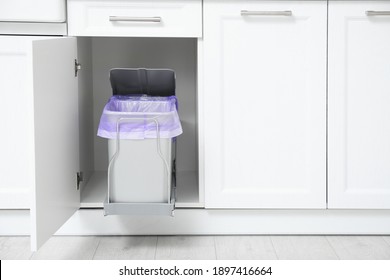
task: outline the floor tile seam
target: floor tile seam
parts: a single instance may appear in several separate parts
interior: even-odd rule
[[[337,258],[337,259],[341,260],[341,258],[337,252],[337,251],[332,244],[328,238],[329,237],[325,235],[325,237],[324,235],[325,239],[335,254]]]
[[[101,236],[96,236],[100,239],[98,239],[98,243],[96,247],[92,256],[91,260],[94,260],[96,255],[96,253],[99,247],[100,247],[101,241]]]
[[[156,241],[154,254],[154,258],[152,259],[156,260],[157,254],[157,250],[159,238],[158,234],[156,237]]]
[[[215,256],[215,260],[216,260],[220,259],[218,258],[217,249],[216,240],[217,236],[214,235],[213,237],[214,249]]]
[[[390,248],[390,236],[386,236],[388,237],[389,237],[389,241],[388,242],[386,238],[384,238],[385,236],[381,236],[381,237]]]
[[[272,237],[274,236],[270,235],[269,238],[273,249],[277,260],[280,260],[280,258],[275,247]]]

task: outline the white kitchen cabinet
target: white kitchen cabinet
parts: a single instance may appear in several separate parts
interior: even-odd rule
[[[329,209],[390,209],[390,203],[390,56],[390,2],[384,1],[330,1],[329,6],[329,90],[328,94],[329,102],[329,134],[328,157],[329,183],[328,181]]]
[[[177,82],[176,93],[179,101],[180,115],[185,134],[177,139],[177,202],[176,207],[201,207],[202,204],[198,182],[196,99],[196,39],[171,38],[167,39],[133,38],[65,38],[1,36],[0,41],[0,58],[3,66],[0,81],[2,98],[7,105],[0,113],[5,122],[8,134],[1,137],[0,148],[5,156],[1,164],[1,192],[0,209],[30,209],[31,223],[32,249],[36,250],[71,217],[78,208],[102,208],[107,194],[107,169],[108,163],[107,140],[95,136],[104,105],[112,94],[108,77],[109,69],[116,67],[170,68],[176,70]],[[82,68],[75,77],[76,58],[81,62]],[[79,170],[83,172],[83,182],[77,183]]]
[[[329,22],[327,1],[263,1],[203,0],[203,37],[193,38],[202,35],[199,18],[196,27],[178,36],[188,38],[144,38],[176,36],[174,29],[148,30],[148,26],[112,26],[100,34],[78,25],[73,29],[78,38],[0,37],[0,91],[4,105],[0,117],[4,121],[0,144],[0,150],[3,159],[0,163],[0,234],[28,234],[31,230],[33,250],[37,248],[65,223],[57,234],[311,234],[384,234],[390,232],[389,210],[350,210],[356,208],[389,209],[389,176],[386,170],[390,162],[387,104],[389,88],[389,36],[389,19],[385,14],[365,16],[366,11],[389,11],[389,2],[329,1]],[[184,133],[178,138],[177,163],[177,217],[129,216],[103,217],[102,207],[107,191],[107,141],[95,136],[103,106],[111,95],[108,73],[114,67],[170,68],[176,70],[179,111]],[[100,6],[134,2],[143,5],[141,1],[96,1],[70,1],[77,4],[97,2]],[[31,216],[31,227],[20,226],[24,231],[9,229],[19,221],[26,221]],[[75,78],[75,58],[81,63],[81,70]],[[79,170],[83,172],[83,180],[77,188]],[[327,37],[329,33],[328,72],[327,74]],[[348,210],[326,210],[327,202],[330,208],[348,208]],[[327,129],[329,150],[327,167]],[[327,106],[327,85],[330,102]],[[329,173],[327,189],[327,168]]]
[[[177,95],[180,106],[180,116],[185,134],[177,140],[176,174],[177,178],[176,207],[199,207],[203,205],[198,183],[196,99],[196,38],[171,38],[167,39],[147,38],[77,38],[0,36],[0,90],[5,106],[0,112],[0,116],[4,121],[0,147],[4,159],[0,164],[0,208],[4,214],[7,209],[30,209],[31,224],[30,229],[32,250],[36,250],[53,234],[80,208],[102,208],[107,194],[107,169],[108,163],[107,140],[96,137],[97,128],[102,110],[111,94],[108,72],[111,68],[124,67],[170,68],[176,71],[177,81]],[[176,37],[194,37],[191,30],[186,29]],[[43,25],[42,34],[50,33],[51,23]],[[201,13],[195,13],[199,18],[196,23],[196,30],[201,30]],[[82,65],[82,70],[76,73],[77,58]],[[200,1],[191,1],[200,7]],[[4,25],[0,23],[0,34]],[[136,2],[126,0],[127,4]],[[174,35],[168,32],[165,36]]]
[[[204,121],[205,207],[213,208],[326,208],[326,40],[327,14],[326,1],[227,1],[205,0],[204,5],[204,31],[203,46],[204,64],[202,69],[204,97],[203,103]]]

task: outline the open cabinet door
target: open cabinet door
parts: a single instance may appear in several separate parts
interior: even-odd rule
[[[79,148],[77,79],[75,75],[75,61],[77,49],[77,43],[75,38],[55,38],[57,39],[37,40],[32,42],[33,74],[34,104],[35,162],[35,183],[31,208],[31,248],[34,252],[47,241],[74,213],[80,206],[80,195],[77,186],[77,173],[79,169]]]

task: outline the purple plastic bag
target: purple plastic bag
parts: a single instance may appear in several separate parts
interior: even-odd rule
[[[117,125],[119,129],[118,137],[121,139],[138,139],[157,138],[157,126],[158,124],[160,138],[172,138],[182,134],[182,129],[179,117],[177,111],[177,100],[175,96],[163,97],[137,96],[112,96],[104,108],[100,121],[97,135],[104,138],[113,139],[117,139]]]

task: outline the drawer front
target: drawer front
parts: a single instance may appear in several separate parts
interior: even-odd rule
[[[135,0],[118,0],[112,1],[68,0],[68,34],[74,36],[120,36],[143,37],[202,37],[202,9],[201,0]]]
[[[66,15],[65,3],[67,2],[64,0],[33,0],[35,1],[27,0],[9,0],[7,1],[0,1],[0,22],[4,21],[5,22],[65,22]]]

